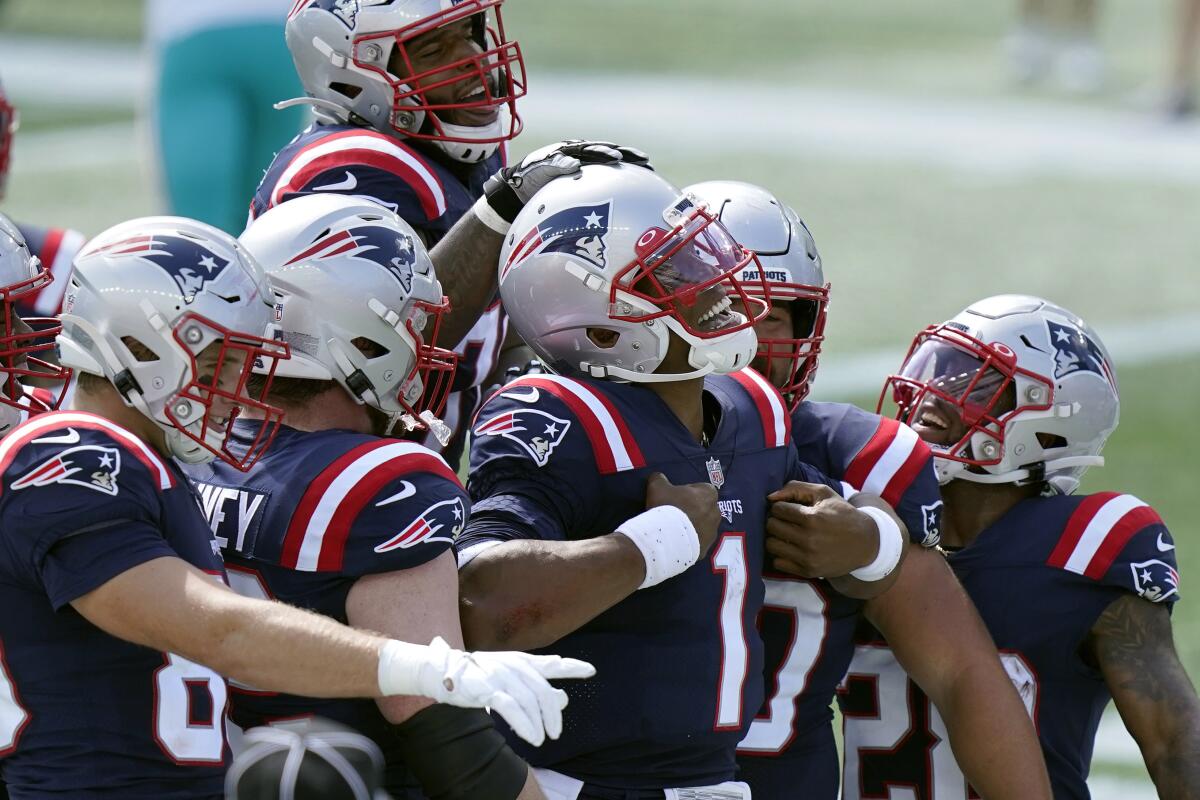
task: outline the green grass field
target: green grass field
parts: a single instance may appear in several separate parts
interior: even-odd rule
[[[680,155],[666,141],[650,151],[660,171],[679,184],[721,176],[765,183],[798,208],[814,232],[834,287],[826,364],[885,346],[902,349],[919,328],[952,315],[972,299],[1013,290],[1048,296],[1089,318],[1100,331],[1194,310],[1200,297],[1200,224],[1200,185],[1135,177],[1111,178],[967,173],[953,168],[824,157],[784,146],[779,156],[716,149],[702,156]],[[1005,81],[998,43],[1012,12],[1008,3],[922,0],[887,5],[857,0],[745,0],[737,5],[709,0],[648,3],[637,0],[511,0],[507,21],[526,51],[533,93],[539,76],[561,71],[609,75],[615,84],[631,73],[704,79],[736,77],[751,86],[794,85],[875,93],[1028,103],[1031,107],[1127,106],[1130,91],[1149,82],[1163,67],[1170,3],[1115,0],[1104,5],[1104,43],[1112,56],[1112,87],[1088,100],[1017,91]],[[1200,368],[1195,354],[1150,363],[1117,363],[1122,392],[1122,423],[1105,452],[1109,466],[1089,472],[1083,489],[1129,491],[1156,506],[1176,534],[1185,600],[1173,618],[1180,652],[1192,675],[1200,675],[1200,617],[1188,586],[1200,573],[1200,543],[1192,531],[1198,510],[1194,454],[1200,451],[1200,430],[1192,418],[1200,395]],[[144,144],[133,138],[107,160],[75,168],[20,161],[3,210],[23,220],[72,225],[92,234],[121,219],[157,210]],[[131,0],[10,0],[0,7],[0,34],[77,35],[132,41],[138,36],[140,4]],[[31,140],[72,126],[132,120],[135,97],[125,106],[97,108],[23,104],[24,135]],[[564,136],[533,119],[517,151]],[[1140,768],[1097,762],[1098,773],[1140,777]]]

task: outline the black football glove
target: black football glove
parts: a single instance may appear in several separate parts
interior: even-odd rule
[[[486,210],[480,215],[487,225],[503,234],[527,203],[538,191],[556,178],[576,173],[584,164],[607,164],[626,163],[653,170],[647,155],[643,151],[609,142],[570,139],[540,148],[527,155],[519,164],[503,168],[490,177],[484,184],[484,194],[481,200],[492,213],[488,214]]]

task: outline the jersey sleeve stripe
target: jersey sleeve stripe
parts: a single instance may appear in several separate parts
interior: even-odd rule
[[[269,199],[272,206],[279,204],[287,193],[304,190],[307,183],[326,170],[363,164],[388,171],[400,178],[416,192],[424,212],[429,219],[436,219],[446,213],[447,205],[444,188],[436,174],[413,152],[399,143],[380,136],[372,136],[359,131],[346,131],[322,138],[300,150],[279,177]]]
[[[56,412],[35,416],[11,432],[0,444],[0,475],[7,470],[23,446],[34,440],[48,435],[57,430],[73,427],[103,431],[131,450],[133,454],[155,476],[160,491],[172,488],[175,484],[175,478],[160,457],[141,440],[118,425],[106,419],[89,413],[72,411],[68,412]]]
[[[75,257],[86,242],[84,235],[74,230],[57,229],[52,232],[41,258],[43,264],[53,277],[53,281],[40,289],[34,297],[32,308],[36,315],[52,316],[58,314],[68,285],[70,272]],[[54,248],[51,252],[49,241],[54,241]]]
[[[888,482],[886,486],[880,495],[890,506],[896,507],[921,472],[930,467],[933,456],[931,450],[913,431],[915,442],[913,447],[904,463]]]
[[[420,470],[436,472],[457,483],[457,477],[443,460],[415,443],[381,440],[351,450],[324,470],[305,493],[291,519],[284,543],[283,565],[299,571],[335,571],[341,568],[345,545],[352,523],[362,509],[383,486],[398,476]]]
[[[1157,519],[1157,515],[1150,509],[1151,518],[1139,509],[1150,508],[1136,497],[1115,493],[1101,493],[1084,498],[1068,521],[1062,536],[1048,560],[1049,565],[1090,577],[1098,571],[1102,575],[1132,535],[1149,523],[1142,524],[1132,530],[1128,528],[1144,519]]]
[[[580,422],[591,443],[601,474],[609,474],[645,467],[645,460],[630,430],[618,411],[602,394],[579,382],[561,376],[551,375],[521,377],[507,388],[517,384],[542,389],[551,393],[565,403]]]
[[[1094,580],[1100,580],[1104,576],[1128,543],[1138,532],[1152,525],[1162,524],[1162,520],[1154,509],[1144,504],[1125,513],[1112,529],[1085,569],[1084,575]]]
[[[882,497],[886,494],[899,498],[918,473],[929,455],[928,448],[920,446],[920,440],[915,431],[893,419],[881,416],[879,425],[874,433],[846,470],[845,479],[865,492],[876,494]]]
[[[739,383],[751,397],[759,411],[763,427],[764,441],[768,447],[785,447],[790,439],[790,416],[787,412],[782,398],[777,389],[756,371],[751,368],[746,368],[732,375],[733,379]]]

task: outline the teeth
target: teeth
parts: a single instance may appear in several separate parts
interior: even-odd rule
[[[731,307],[733,301],[728,298],[723,298],[700,317],[698,321],[702,324],[707,321],[716,317]]]
[[[949,426],[949,421],[936,412],[927,408],[921,413],[919,423],[935,426],[946,430]]]

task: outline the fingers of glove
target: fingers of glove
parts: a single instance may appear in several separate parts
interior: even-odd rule
[[[514,674],[519,673],[518,678],[523,677],[527,687],[535,695],[544,728],[550,739],[557,739],[562,730],[562,710],[567,704],[567,697],[566,693],[550,685],[529,659],[512,663],[515,668]]]
[[[486,668],[486,679],[494,688],[512,698],[538,725],[540,734],[543,728],[542,717],[542,692],[550,693],[554,690],[542,677],[519,659],[499,659],[488,664]]]
[[[550,680],[559,679],[578,679],[589,678],[595,675],[596,671],[594,666],[588,662],[571,658],[565,658],[558,656],[548,655],[546,656],[526,656],[527,662],[541,675]]]
[[[500,715],[513,731],[517,735],[534,746],[539,746],[545,742],[545,732],[541,722],[541,717],[535,708],[532,714],[511,696],[503,692],[498,691],[489,696],[487,704],[491,710]]]
[[[640,166],[649,166],[649,156],[645,152],[635,148],[621,146],[616,149],[620,154],[624,163],[634,164]]]
[[[609,164],[619,162],[623,159],[620,151],[606,145],[594,143],[590,143],[581,147],[578,157],[586,163],[600,163]]]

